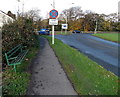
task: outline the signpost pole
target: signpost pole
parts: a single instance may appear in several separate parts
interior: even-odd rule
[[[52,25],[52,44],[54,44],[54,25]]]
[[[55,9],[55,0],[53,0],[53,10],[50,11],[49,16],[50,14],[49,24],[52,25],[52,44],[54,44],[54,25],[55,25],[59,24],[58,23],[57,19],[56,19],[58,15],[58,11],[56,10]],[[53,20],[50,20],[51,19]],[[54,21],[54,19],[55,19],[55,20]],[[51,24],[52,23],[54,24]],[[57,23],[58,24],[56,24],[56,23]]]
[[[65,35],[67,33],[67,29],[65,29]],[[66,25],[67,23],[67,14],[66,16]]]
[[[67,33],[67,29],[65,29],[65,35]]]
[[[62,33],[62,28],[61,30],[61,35]]]

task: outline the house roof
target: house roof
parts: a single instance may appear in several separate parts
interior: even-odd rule
[[[13,20],[15,20],[4,12],[4,11],[0,10],[1,13]]]

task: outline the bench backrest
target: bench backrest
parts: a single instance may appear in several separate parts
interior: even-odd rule
[[[6,53],[5,52],[5,56],[8,66],[9,64],[9,59],[18,51],[22,49],[22,44],[20,44],[18,45],[11,50]]]
[[[9,58],[13,55],[20,49],[22,48],[22,45],[20,44],[18,45],[11,50],[6,53],[8,58]]]

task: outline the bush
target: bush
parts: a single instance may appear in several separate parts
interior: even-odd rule
[[[14,47],[19,44],[21,44],[25,45],[29,47],[35,46],[36,38],[35,34],[33,30],[35,29],[33,28],[34,22],[32,18],[22,17],[18,17],[16,21],[15,19],[15,21],[8,24],[4,24],[4,26],[2,28],[2,53],[3,57],[2,55],[3,62],[3,64],[5,59],[4,57],[4,53],[10,50]]]

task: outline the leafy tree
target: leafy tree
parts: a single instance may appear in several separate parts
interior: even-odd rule
[[[80,6],[79,8],[78,6],[76,7],[72,7],[68,9],[63,10],[61,14],[60,15],[59,20],[60,20],[65,23],[67,22],[69,26],[68,25],[68,30],[74,30],[74,26],[75,28],[77,26],[76,30],[77,28],[80,29],[80,27],[78,27],[79,23],[79,21],[77,21],[82,15],[83,17],[83,12]],[[66,22],[66,20],[67,20],[67,21]]]
[[[119,31],[120,26],[119,28],[120,23],[119,25],[118,21],[118,17],[117,13],[112,13],[108,15],[95,13],[89,10],[86,10],[84,13],[82,9],[81,11],[81,7],[76,6],[78,7],[74,7],[67,9],[63,10],[59,17],[59,21],[62,23],[66,23],[66,18],[67,20],[67,22],[69,26],[68,25],[68,30],[76,30],[74,29],[78,30],[91,31],[97,31],[95,30],[100,31]]]

